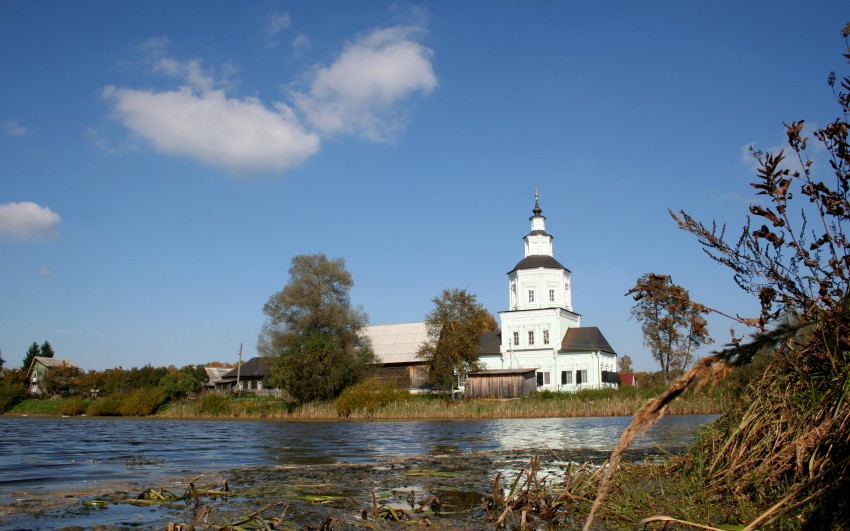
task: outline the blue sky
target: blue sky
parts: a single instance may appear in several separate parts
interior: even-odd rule
[[[781,146],[785,121],[804,119],[815,125],[833,120],[837,111],[825,80],[832,69],[843,73],[841,28],[850,17],[844,2],[489,2],[203,2],[9,1],[0,3],[0,349],[8,366],[19,366],[30,343],[50,341],[57,353],[86,369],[234,361],[242,342],[247,357],[253,356],[267,298],[285,285],[292,256],[320,252],[344,259],[355,281],[351,300],[365,309],[373,325],[422,320],[441,289],[468,288],[494,314],[508,306],[507,272],[521,259],[536,187],[558,259],[573,273],[573,303],[585,326],[598,326],[618,353],[631,355],[638,370],[656,370],[624,295],[643,272],[668,273],[698,301],[729,313],[753,314],[757,305],[735,286],[728,271],[705,257],[694,239],[678,230],[666,211],[684,209],[701,220],[725,222],[736,234],[754,197],[749,186],[754,170],[745,148]],[[728,342],[730,321],[712,317],[709,328],[719,344]]]

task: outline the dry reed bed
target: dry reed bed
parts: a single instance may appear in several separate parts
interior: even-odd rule
[[[257,418],[307,420],[327,420],[344,418],[354,420],[388,419],[395,420],[441,420],[464,419],[584,417],[609,416],[631,416],[644,404],[645,399],[639,396],[627,397],[599,398],[590,400],[572,397],[543,400],[518,399],[512,400],[494,400],[480,399],[468,400],[432,399],[426,400],[416,399],[390,403],[374,409],[357,409],[342,417],[333,403],[309,403],[291,410],[286,409],[284,404],[271,401],[259,401],[229,400],[218,412],[203,411],[191,402],[176,403],[159,413],[159,416],[183,418],[203,417],[218,418]],[[684,397],[671,404],[667,414],[716,414],[722,410],[722,398],[705,394],[693,394]]]

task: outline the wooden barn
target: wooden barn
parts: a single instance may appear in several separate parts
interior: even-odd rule
[[[471,398],[516,398],[528,395],[537,388],[536,375],[536,368],[517,368],[513,369],[497,369],[485,370],[469,374],[465,386],[465,396]]]
[[[429,370],[427,362],[417,357],[418,350],[428,339],[427,326],[425,322],[367,326],[364,331],[366,337],[370,340],[373,350],[380,361],[380,365],[375,371],[375,376],[379,379],[392,382],[402,388],[408,389],[412,392],[421,392],[428,388]]]

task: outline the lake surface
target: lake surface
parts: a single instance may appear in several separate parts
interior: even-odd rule
[[[125,419],[0,417],[0,496],[23,490],[37,492],[116,480],[151,482],[164,477],[178,476],[189,477],[206,471],[265,465],[352,463],[377,463],[392,457],[457,454],[466,452],[535,450],[540,451],[612,450],[631,417],[605,417],[538,419],[498,419],[453,421],[331,422]],[[689,444],[697,430],[718,416],[714,415],[668,416],[635,442],[634,448],[674,449]]]

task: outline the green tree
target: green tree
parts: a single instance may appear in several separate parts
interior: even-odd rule
[[[51,358],[55,357],[55,353],[52,347],[48,341],[45,341],[41,347],[41,352],[40,356],[42,357]]]
[[[619,367],[619,372],[629,374],[633,372],[632,360],[630,356],[624,355],[619,357],[618,363]]]
[[[2,349],[0,349],[0,376],[2,376],[2,370],[5,364],[5,361],[2,356]]]
[[[479,369],[478,360],[481,334],[491,328],[496,319],[477,301],[477,296],[462,289],[454,288],[445,290],[432,300],[434,307],[426,316],[428,335],[428,341],[420,347],[417,356],[430,363],[432,384],[441,389],[450,389],[457,385],[458,378]]]
[[[289,272],[290,280],[284,288],[270,297],[263,310],[267,317],[258,340],[258,350],[262,355],[275,357],[276,362],[273,375],[292,398],[301,403],[317,400],[332,400],[346,387],[360,381],[378,361],[362,333],[368,318],[361,308],[351,306],[349,292],[354,283],[341,258],[330,260],[323,254],[294,256]]]
[[[28,371],[35,357],[41,356],[41,347],[34,341],[27,351],[22,365],[22,371]]]
[[[83,381],[81,377],[85,375],[79,368],[66,366],[53,367],[46,371],[41,385],[47,395],[58,395],[63,397],[86,392],[82,387]]]
[[[668,385],[670,371],[682,371],[690,365],[695,350],[703,345],[713,343],[713,339],[709,336],[704,315],[709,312],[705,307],[691,300],[688,291],[682,287],[673,283],[670,276],[649,273],[640,277],[627,295],[631,294],[636,302],[631,310],[631,316],[641,323],[644,345],[649,348],[654,358],[659,364],[664,377],[664,384]]]
[[[159,388],[163,390],[171,401],[174,401],[185,398],[192,393],[202,390],[207,380],[206,373],[201,365],[188,365],[179,369],[174,368],[170,368],[167,374],[160,379],[159,384]]]

